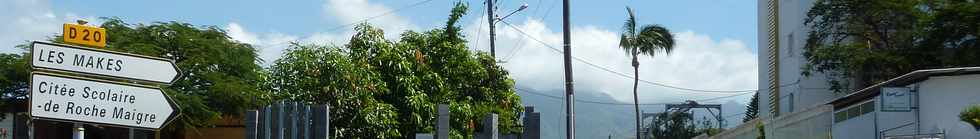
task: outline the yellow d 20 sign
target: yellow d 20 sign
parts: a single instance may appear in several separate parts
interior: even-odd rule
[[[100,48],[104,48],[106,45],[106,32],[104,28],[93,27],[75,24],[66,23],[64,24],[63,37],[63,42],[78,44],[96,47]]]

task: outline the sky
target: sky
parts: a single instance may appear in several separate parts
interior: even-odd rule
[[[576,91],[610,96],[615,103],[632,103],[632,80],[617,73],[632,76],[633,71],[628,57],[618,47],[618,38],[623,22],[627,17],[625,6],[635,8],[639,25],[660,24],[673,32],[677,45],[671,54],[658,54],[653,57],[645,56],[640,58],[639,78],[652,83],[639,83],[639,103],[669,103],[734,95],[730,93],[709,93],[674,89],[653,84],[664,84],[677,87],[706,90],[755,90],[758,83],[756,1],[739,0],[575,0],[570,3],[573,56],[580,59],[573,64]],[[385,30],[387,39],[396,40],[399,33],[409,30],[423,31],[443,26],[455,0],[287,0],[279,1],[257,0],[180,0],[154,1],[112,0],[88,1],[59,0],[0,0],[0,17],[6,21],[0,28],[0,43],[8,47],[0,47],[1,53],[16,53],[22,51],[12,46],[31,40],[42,40],[61,32],[61,24],[81,19],[100,24],[98,17],[117,17],[129,23],[145,23],[173,21],[224,28],[233,39],[256,45],[265,67],[279,57],[289,41],[340,46],[350,37],[353,23],[367,22]],[[560,53],[550,48],[560,49],[562,41],[561,0],[499,0],[497,13],[502,15],[515,10],[523,4],[528,4],[528,8],[507,18],[497,26],[497,54],[502,66],[509,70],[518,87],[530,90],[563,90],[563,77]],[[464,0],[471,8],[461,21],[470,48],[474,51],[488,51],[488,31],[483,0]],[[740,95],[734,97],[711,100],[703,103],[745,104],[752,95]],[[561,91],[550,91],[543,94],[562,97]],[[534,105],[538,102],[524,102],[528,105]]]

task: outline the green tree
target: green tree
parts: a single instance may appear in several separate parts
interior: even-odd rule
[[[30,69],[27,59],[20,54],[0,54],[0,78],[0,107],[9,107],[9,105],[14,105],[26,103],[27,96],[27,92]],[[0,119],[6,119],[5,115],[0,115]],[[27,46],[18,46],[22,48]]]
[[[519,132],[518,121],[518,113],[523,109],[519,97],[513,90],[514,83],[505,70],[501,67],[486,53],[473,53],[468,50],[456,22],[463,15],[467,8],[465,4],[457,3],[450,14],[446,27],[423,32],[407,31],[401,35],[400,41],[395,42],[385,39],[383,31],[367,24],[360,24],[355,27],[355,34],[348,43],[342,46],[323,46],[293,43],[284,56],[270,68],[269,89],[277,93],[276,98],[319,104],[331,104],[331,122],[335,127],[332,134],[339,138],[410,138],[414,133],[435,131],[433,126],[437,104],[449,104],[452,115],[451,124],[453,138],[468,138],[475,132],[479,131],[481,119],[489,113],[495,113],[499,115],[501,133],[510,133]]]
[[[756,127],[759,134],[758,135],[756,138],[757,139],[763,139],[767,138],[765,136],[765,130],[764,123],[760,122],[759,122]]]
[[[623,31],[619,45],[620,48],[632,57],[632,66],[634,70],[634,78],[633,91],[636,122],[636,135],[638,139],[641,134],[640,116],[637,87],[639,78],[638,71],[639,66],[638,55],[646,55],[652,57],[657,53],[661,51],[669,55],[674,47],[674,40],[668,29],[656,24],[646,25],[638,30],[634,12],[631,8],[626,7],[629,17],[625,22],[623,27]]]
[[[101,18],[106,21],[100,27],[107,29],[107,34],[111,34],[108,40],[106,49],[110,50],[164,58],[173,60],[179,68],[182,78],[170,85],[163,88],[180,106],[182,116],[177,119],[168,129],[175,130],[189,129],[194,130],[198,127],[211,126],[211,121],[226,116],[238,116],[246,110],[257,107],[267,95],[259,90],[257,86],[262,80],[262,69],[256,64],[262,61],[257,58],[256,50],[251,45],[238,42],[231,39],[226,32],[215,26],[202,26],[198,27],[187,23],[171,22],[156,22],[149,24],[128,24],[117,18]]]
[[[699,127],[697,126],[698,122],[693,120],[693,116],[689,113],[679,112],[668,112],[657,114],[655,120],[649,125],[652,126],[650,135],[652,135],[651,137],[655,139],[688,139],[699,135],[705,133],[712,131],[713,130],[705,118],[705,121],[700,123],[703,126]]]
[[[255,49],[250,45],[234,41],[222,30],[214,26],[206,26],[196,27],[190,24],[175,22],[155,22],[151,24],[128,24],[117,18],[101,18],[106,21],[99,27],[105,28],[110,37],[107,38],[108,50],[165,58],[175,61],[183,78],[179,79],[171,85],[162,87],[167,95],[171,96],[179,106],[181,115],[169,126],[164,128],[169,131],[193,131],[200,127],[212,126],[212,121],[225,116],[238,116],[248,109],[254,108],[262,104],[268,97],[266,93],[259,91],[257,85],[262,82],[263,70],[256,64],[262,60],[256,58]],[[0,87],[4,104],[21,102],[26,99],[30,70],[30,66],[27,62],[29,57],[13,54],[0,54]],[[61,36],[54,36],[49,41],[63,44]],[[29,44],[23,44],[17,46],[27,51]],[[23,55],[30,55],[26,51]]]
[[[758,116],[759,100],[758,96],[758,92],[756,92],[751,99],[751,100],[747,106],[746,107],[745,118],[744,116],[742,122],[747,122],[754,119]]]
[[[980,43],[977,43],[977,36],[980,36],[980,19],[975,15],[980,15],[980,5],[975,1],[946,0],[942,1],[878,0],[817,0],[809,11],[805,23],[810,29],[806,43],[804,55],[808,60],[808,64],[804,67],[803,75],[809,76],[814,72],[826,73],[833,91],[839,93],[850,91],[854,88],[862,88],[915,70],[935,68],[978,66],[980,61],[970,59],[980,58]]]
[[[181,115],[170,125],[164,128],[168,131],[195,131],[199,127],[211,126],[211,122],[223,116],[238,116],[248,109],[257,107],[268,98],[266,93],[259,91],[257,85],[262,82],[263,70],[256,64],[262,60],[257,59],[255,49],[250,45],[234,41],[222,30],[214,26],[203,26],[197,27],[187,23],[171,22],[156,22],[149,24],[128,24],[117,18],[101,18],[106,21],[99,27],[105,28],[110,36],[107,40],[108,50],[165,58],[175,61],[180,70],[181,78],[171,85],[162,87],[166,94],[172,97],[179,106]],[[28,57],[12,54],[1,54],[0,59],[0,75],[0,90],[5,103],[24,101],[29,79],[29,70]],[[49,41],[61,43],[61,36],[54,36]],[[16,46],[27,51],[29,44]]]
[[[959,115],[960,120],[969,124],[975,128],[975,130],[980,131],[980,105],[971,105],[963,110]]]
[[[368,67],[366,63],[356,61],[350,58],[344,50],[334,47],[293,44],[279,60],[271,67],[270,79],[268,84],[272,91],[277,93],[276,98],[316,104],[330,104],[332,135],[337,138],[390,138],[399,136],[402,134],[395,129],[400,125],[396,118],[396,112],[393,105],[383,103],[376,98],[387,89],[374,72],[361,67]]]

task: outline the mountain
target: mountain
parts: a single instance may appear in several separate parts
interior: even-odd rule
[[[594,92],[576,92],[576,100],[580,100],[575,103],[576,138],[588,139],[613,138],[634,138],[635,129],[634,112],[632,102],[620,102],[614,99],[606,93]],[[531,106],[535,107],[535,111],[541,113],[542,125],[541,130],[542,138],[549,139],[565,139],[566,123],[564,96],[564,90],[536,90],[519,87],[518,93],[521,97],[522,103],[526,106]],[[722,106],[723,110],[723,116],[726,116],[726,127],[733,127],[740,123],[745,111],[745,104],[739,103],[728,99]],[[641,111],[651,113],[664,111],[664,105],[641,105]],[[703,117],[711,117],[711,113],[703,109],[696,109],[692,110],[699,121]],[[653,119],[648,118],[644,121],[648,122]],[[641,104],[645,104],[649,102],[641,102]],[[718,113],[714,109],[713,112]]]

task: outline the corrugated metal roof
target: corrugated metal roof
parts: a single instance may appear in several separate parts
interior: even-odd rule
[[[833,105],[835,109],[848,106],[854,103],[869,99],[880,94],[880,87],[888,87],[903,86],[922,81],[927,79],[932,76],[951,76],[973,74],[980,74],[980,67],[962,67],[960,68],[929,69],[914,71],[898,77],[874,85],[854,92],[842,97],[840,97],[829,102],[827,104]]]

